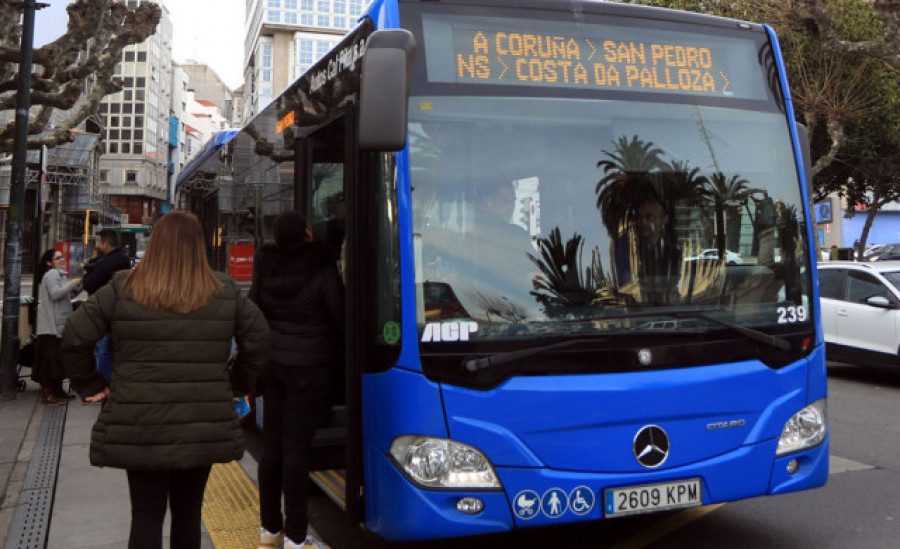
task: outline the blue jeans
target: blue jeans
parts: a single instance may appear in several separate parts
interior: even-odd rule
[[[97,370],[103,375],[108,383],[110,382],[112,367],[112,358],[110,350],[110,337],[108,334],[96,343],[94,352],[95,354]]]

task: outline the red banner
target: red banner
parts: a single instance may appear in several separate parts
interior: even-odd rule
[[[253,257],[255,249],[254,244],[231,244],[229,247],[229,274],[235,281],[251,281],[253,273]]]

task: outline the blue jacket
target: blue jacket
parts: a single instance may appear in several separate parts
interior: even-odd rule
[[[131,262],[126,253],[117,247],[100,258],[96,263],[93,269],[85,274],[82,280],[83,289],[90,295],[94,294],[98,290],[108,282],[116,272],[131,268]]]

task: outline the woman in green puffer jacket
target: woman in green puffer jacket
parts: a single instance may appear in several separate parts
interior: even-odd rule
[[[161,548],[163,519],[169,502],[173,510],[170,536],[172,548],[199,548],[202,498],[212,464],[240,459],[244,451],[244,441],[233,402],[254,392],[257,373],[266,357],[270,331],[259,309],[243,296],[230,278],[214,273],[207,263],[202,228],[193,214],[177,211],[166,214],[156,223],[143,259],[133,271],[120,272],[69,317],[63,335],[62,349],[67,373],[76,391],[89,402],[103,402],[91,436],[90,460],[93,465],[126,469],[132,505],[132,519],[129,548]],[[95,367],[94,343],[109,332],[114,365],[109,385]],[[237,342],[239,353],[228,369],[233,339]]]

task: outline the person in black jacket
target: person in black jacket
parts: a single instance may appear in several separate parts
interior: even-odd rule
[[[326,417],[331,384],[339,361],[344,323],[344,291],[334,258],[325,245],[314,241],[310,225],[303,213],[292,211],[277,216],[274,225],[275,244],[264,245],[256,252],[250,298],[260,307],[270,326],[271,340],[267,362],[260,375],[263,399],[263,448],[259,466],[260,511],[261,519],[260,547],[315,547],[315,541],[307,535],[308,520],[307,499],[310,446],[316,429]],[[284,511],[282,515],[282,493],[284,497]]]
[[[102,229],[97,234],[97,243],[96,248],[102,255],[94,262],[90,270],[86,269],[82,281],[82,287],[91,296],[109,282],[116,272],[131,268],[130,258],[118,247],[118,235],[113,229]],[[98,342],[95,348],[96,369],[109,381],[111,376],[112,362],[109,347],[109,337],[107,336]]]
[[[240,459],[246,446],[234,404],[255,390],[257,372],[265,361],[269,330],[261,311],[242,294],[232,279],[209,268],[201,225],[194,214],[176,210],[159,218],[148,244],[145,258],[135,270],[118,273],[67,319],[61,347],[65,368],[75,390],[89,402],[104,402],[92,430],[89,456],[91,465],[126,469],[132,510],[128,549],[160,549],[163,545],[163,524],[169,507],[171,548],[198,549],[201,545],[201,513],[204,491],[212,465]],[[95,370],[93,345],[105,335],[110,333],[116,350],[112,378],[109,382]],[[233,339],[238,344],[238,353],[229,364]]]

